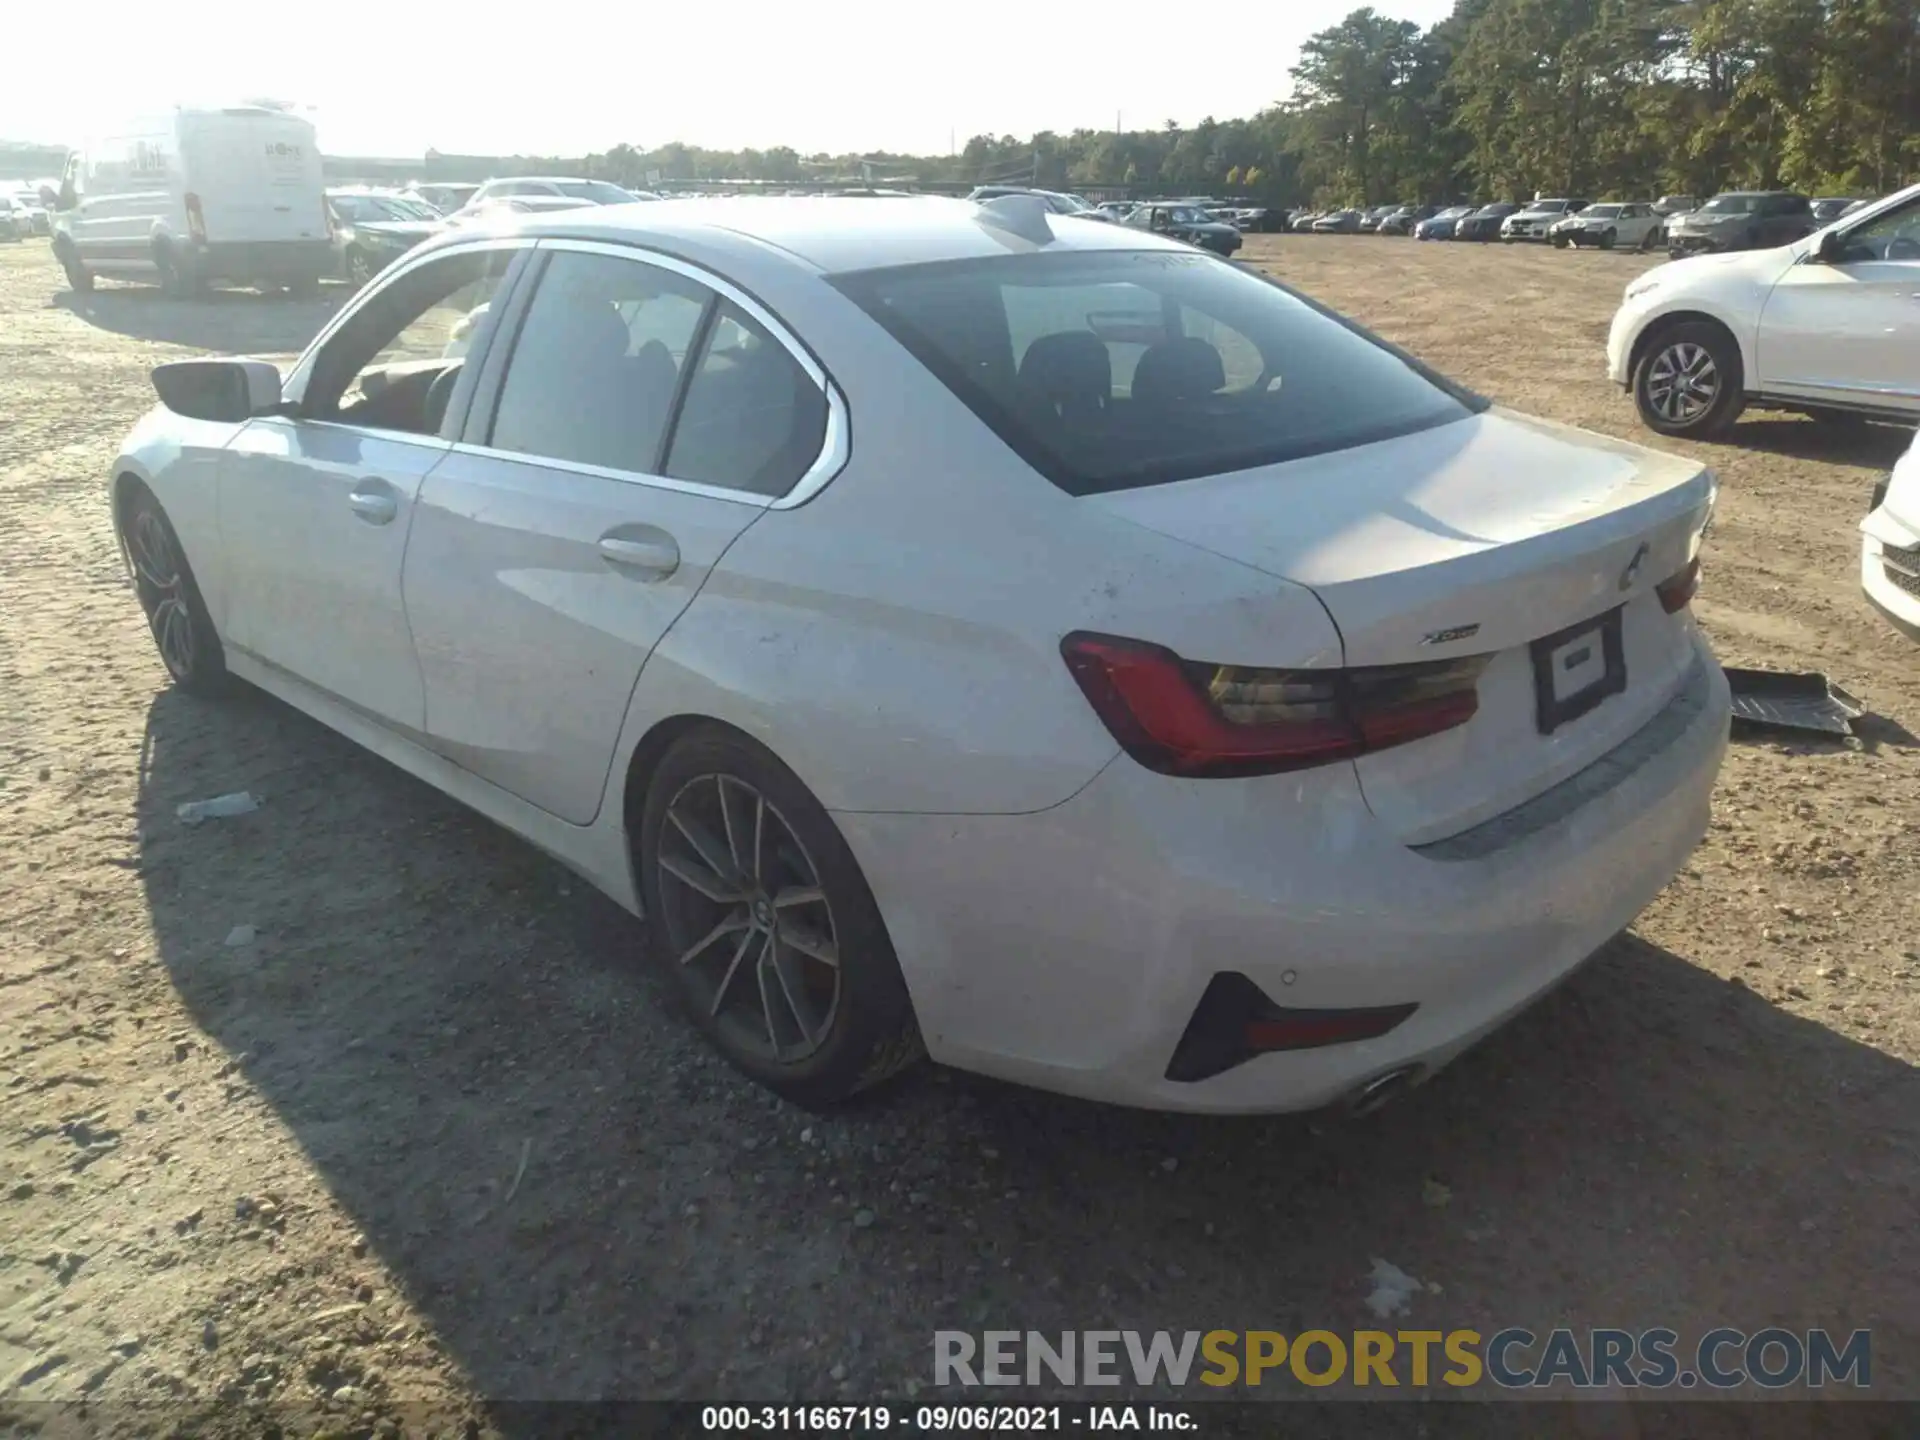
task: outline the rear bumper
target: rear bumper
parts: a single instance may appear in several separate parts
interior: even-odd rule
[[[1417,851],[1400,844],[1371,817],[1349,765],[1246,781],[1171,781],[1119,758],[1073,800],[1038,815],[989,817],[837,816],[875,891],[903,966],[930,1053],[942,1062],[1092,1099],[1174,1111],[1261,1112],[1319,1108],[1375,1078],[1413,1064],[1428,1075],[1556,984],[1634,919],[1680,868],[1706,830],[1711,792],[1728,736],[1728,687],[1702,641],[1683,689],[1642,732],[1562,785],[1463,836]],[[1327,1010],[1417,1004],[1413,1015],[1377,1039],[1263,1055],[1204,1081],[1168,1081],[1165,1070],[1209,982],[1222,970],[1243,973],[1280,1006]]]
[[[335,269],[332,243],[325,239],[308,241],[213,243],[191,246],[188,252],[193,273],[203,279],[242,282],[315,280]]]

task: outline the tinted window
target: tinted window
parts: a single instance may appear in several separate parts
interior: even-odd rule
[[[729,302],[721,301],[674,427],[666,472],[670,477],[775,497],[786,494],[821,454],[827,419],[826,395],[785,347],[754,320]]]
[[[1165,253],[1064,251],[900,268],[843,276],[836,282],[1032,465],[1072,494],[1095,493],[1244,468],[1354,446],[1463,418],[1480,404],[1363,333],[1279,285],[1210,256]]]
[[[677,274],[635,260],[563,250],[553,255],[525,316],[504,382],[489,443],[495,448],[627,471],[659,474],[659,455],[679,378],[711,292]]]
[[[602,204],[621,204],[630,202],[634,197],[628,192],[608,182],[600,181],[579,181],[575,182],[560,182],[554,187],[564,194]]]

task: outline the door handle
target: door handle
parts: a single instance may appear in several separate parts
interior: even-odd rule
[[[664,578],[677,570],[680,560],[678,548],[670,536],[658,531],[658,539],[638,539],[617,535],[603,536],[598,543],[598,550],[604,560],[618,567],[650,573],[654,578]]]
[[[356,489],[349,494],[348,501],[350,507],[357,516],[371,524],[382,525],[388,524],[396,517],[398,506],[393,494],[371,489]]]

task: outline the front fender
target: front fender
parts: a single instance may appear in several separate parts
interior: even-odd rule
[[[192,420],[157,406],[138,422],[123,444],[110,475],[110,500],[116,536],[125,561],[124,539],[118,534],[128,485],[136,484],[151,492],[170,521],[218,632],[225,635],[228,600],[227,572],[218,515],[218,480],[220,455],[245,426]]]

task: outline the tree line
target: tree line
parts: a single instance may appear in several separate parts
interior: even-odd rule
[[[1538,192],[1627,197],[1785,186],[1819,194],[1877,196],[1920,175],[1920,0],[1458,0],[1452,15],[1427,30],[1364,7],[1310,38],[1293,68],[1291,97],[1248,118],[1140,130],[973,137],[953,156],[803,156],[788,148],[720,153],[678,143],[648,150],[625,145],[587,159],[591,171],[633,186],[654,174],[673,179],[745,179],[800,185],[850,173],[933,183],[1015,179],[1062,190],[1121,184],[1160,192],[1251,196],[1279,204],[1346,204],[1528,197]]]

